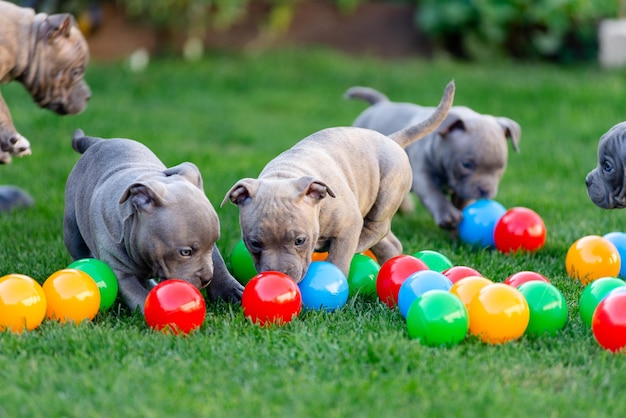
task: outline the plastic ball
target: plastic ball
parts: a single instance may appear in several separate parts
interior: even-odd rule
[[[518,289],[527,301],[530,313],[529,323],[526,329],[525,333],[529,335],[537,335],[544,334],[553,335],[564,327],[567,322],[568,316],[566,301],[562,293],[552,284],[542,281],[529,281],[520,285]]]
[[[407,327],[410,338],[419,340],[421,344],[428,346],[453,346],[463,341],[468,333],[469,325],[469,317],[465,307],[458,298],[446,291],[440,290],[431,290],[418,297],[410,306],[407,316]]]
[[[103,311],[109,309],[114,303],[117,297],[118,291],[118,282],[114,272],[106,263],[94,258],[84,258],[72,262],[67,268],[83,271],[92,277],[99,289],[101,298],[99,310]]]
[[[604,348],[613,352],[623,351],[626,346],[626,293],[616,293],[608,296],[599,303],[593,315],[591,328],[596,341]]]
[[[95,281],[86,273],[82,271],[74,269],[63,269],[54,273],[47,278],[43,284],[42,288],[46,296],[47,305],[46,316],[47,318],[60,321],[61,323],[70,322],[78,323],[84,320],[92,320],[98,312],[100,304],[100,291]]]
[[[565,262],[566,271],[569,277],[579,280],[584,286],[595,280],[604,277],[615,277],[619,274],[621,262],[618,251],[614,244],[607,240],[597,235],[590,235],[581,238],[574,242],[567,251]]]
[[[25,330],[30,331],[38,327],[46,316],[46,298],[41,285],[29,276],[18,274],[9,274],[0,278],[0,331],[4,331],[8,330],[15,333],[21,333]]]
[[[349,294],[349,287],[347,278],[337,266],[327,261],[320,261],[316,262],[312,262],[299,285],[302,302],[302,307],[306,309],[332,311],[344,306],[347,301]]]
[[[144,314],[146,322],[153,330],[176,334],[188,334],[201,326],[204,321],[206,313],[206,305],[203,297],[199,290],[190,283],[177,279],[169,279],[160,282],[149,292],[144,305]]]
[[[485,199],[480,199],[466,206],[462,212],[462,220],[458,227],[459,236],[462,241],[475,247],[486,248],[494,246],[494,229],[497,222],[506,211],[506,208],[501,204],[493,200]]]
[[[626,233],[620,232],[612,232],[601,236],[605,239],[613,243],[618,251],[621,260],[626,260]],[[620,270],[618,274],[619,277],[626,278],[626,262],[622,263],[620,261]]]
[[[471,302],[469,307],[470,327],[469,331],[473,335],[477,336],[484,342],[490,344],[499,344],[518,339],[524,334],[529,323],[530,315],[529,307],[524,297],[518,289],[502,283],[494,283],[481,289]]]
[[[398,307],[403,317],[407,319],[408,310],[417,297],[422,295],[426,292],[432,290],[441,290],[448,291],[452,286],[451,281],[441,273],[431,270],[423,270],[412,274],[401,285],[398,295]]]
[[[518,287],[523,284],[530,281],[540,281],[548,283],[551,282],[547,278],[539,273],[531,271],[522,271],[513,274],[506,279],[503,283],[514,287]]]
[[[302,297],[298,285],[287,275],[280,272],[270,271],[266,271],[255,276],[248,282],[244,289],[242,297],[242,306],[244,315],[253,322],[261,326],[268,326],[273,324],[281,326],[290,322],[299,314],[302,308]]]
[[[459,280],[453,284],[449,291],[452,294],[459,298],[468,310],[471,302],[475,296],[479,293],[481,289],[494,283],[490,279],[480,276],[469,276]]]
[[[375,261],[378,265],[378,260],[376,256],[371,249],[369,249],[364,251],[360,254],[362,254],[369,257]]]
[[[231,252],[230,261],[233,275],[240,283],[244,285],[253,277],[257,274],[257,271],[253,259],[248,250],[243,240],[240,240],[235,246]]]
[[[453,263],[444,255],[438,252],[430,250],[421,250],[423,251],[416,252],[413,256],[423,261],[427,265],[430,270],[433,270],[438,272],[442,272],[452,267]]]
[[[398,304],[398,293],[403,282],[412,274],[418,271],[424,270],[428,270],[428,266],[422,261],[410,255],[400,255],[390,259],[384,263],[378,273],[376,284],[377,295],[382,302],[392,309]]]
[[[593,314],[598,305],[612,290],[626,286],[626,282],[622,279],[611,277],[603,277],[605,278],[600,278],[588,284],[584,289],[579,299],[579,314],[582,321],[587,327],[591,327],[591,325]]]
[[[547,231],[544,223],[541,217],[534,211],[530,209],[522,207],[516,207],[508,210],[498,221],[494,229],[494,240],[496,248],[503,253],[509,253],[519,251],[525,251],[532,252],[541,249],[545,245]]]
[[[375,260],[368,256],[363,254],[355,254],[351,262],[349,273],[347,278],[349,286],[350,293],[353,294],[376,295],[376,281],[380,266]]]
[[[446,277],[448,277],[453,284],[465,277],[474,276],[482,276],[478,271],[472,268],[465,266],[454,266],[442,272]]]
[[[328,256],[328,252],[313,252],[311,259],[313,262],[318,261],[324,261],[326,260]]]

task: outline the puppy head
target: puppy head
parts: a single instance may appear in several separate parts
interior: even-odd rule
[[[84,110],[91,95],[90,90],[83,78],[89,59],[88,44],[77,27],[74,18],[68,14],[54,14],[45,17],[39,27],[35,56],[29,65],[33,68],[24,76],[22,80],[37,103],[41,106],[62,115],[69,114],[78,114]]]
[[[508,155],[507,139],[511,141],[516,152],[519,150],[518,146],[521,133],[519,125],[514,121],[508,118],[466,113],[461,110],[451,111],[449,116],[439,128],[440,151],[447,177],[448,186],[457,197],[464,201],[485,198],[494,198],[498,190],[498,186],[506,167]]]
[[[307,176],[296,179],[257,179],[243,179],[236,183],[227,194],[222,205],[228,200],[240,207],[240,222],[243,240],[253,259],[257,272],[278,271],[286,274],[299,283],[304,276],[311,261],[312,255],[319,237],[319,211],[321,202],[328,196],[335,197],[331,189],[322,181]]]
[[[605,209],[622,208],[626,207],[626,171],[624,167],[624,161],[626,161],[626,121],[614,126],[606,133],[601,137],[598,147],[598,165],[586,177],[587,193],[592,202],[598,206]]]
[[[170,174],[163,179],[140,180],[127,188],[119,201],[125,214],[127,251],[136,260],[140,260],[153,277],[182,279],[199,288],[207,286],[213,278],[213,264],[212,259],[214,246],[219,237],[219,222],[216,212],[201,189],[182,175]]]

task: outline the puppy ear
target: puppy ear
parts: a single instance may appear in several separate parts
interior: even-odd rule
[[[328,195],[334,198],[336,197],[335,193],[332,190],[327,184],[322,181],[309,176],[299,178],[296,182],[297,189],[302,191],[300,195],[305,198],[312,203],[316,204],[317,203]]]
[[[239,181],[229,190],[221,203],[220,207],[223,207],[229,199],[233,204],[234,204],[239,206],[247,202],[251,199],[258,188],[258,180],[250,178],[246,178]]]
[[[504,133],[506,138],[511,140],[512,145],[515,152],[519,153],[519,143],[521,135],[521,129],[520,125],[516,122],[508,118],[504,117],[497,117],[496,120],[500,126],[504,129]]]
[[[449,113],[442,123],[438,127],[437,131],[440,135],[444,136],[450,133],[455,130],[461,130],[465,131],[466,129],[465,123],[459,115],[453,113]]]
[[[65,13],[61,14],[57,14],[49,15],[44,22],[41,29],[43,32],[43,34],[48,41],[51,41],[61,37],[69,37],[71,28],[74,22],[74,19],[72,15]]]
[[[201,174],[199,170],[195,164],[189,162],[185,162],[175,166],[167,169],[162,172],[167,176],[179,175],[189,181],[201,190],[203,190],[203,182]]]
[[[161,205],[163,201],[163,196],[165,192],[165,189],[161,182],[145,182],[143,183],[135,183],[130,185],[124,192],[119,201],[120,205],[128,200],[129,200],[135,209],[139,211],[148,211]]]

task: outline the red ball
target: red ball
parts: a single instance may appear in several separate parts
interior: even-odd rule
[[[245,286],[242,297],[242,304],[244,315],[255,323],[264,326],[271,324],[283,325],[289,322],[300,313],[302,306],[302,298],[300,290],[294,280],[284,273],[272,271],[267,271],[256,275]]]
[[[376,283],[376,288],[379,299],[393,309],[398,303],[398,296],[401,285],[410,275],[418,271],[424,270],[428,270],[428,266],[424,262],[417,258],[409,255],[399,255],[385,262],[381,267],[378,273]]]
[[[472,268],[464,266],[454,266],[442,272],[453,284],[463,278],[473,276],[482,276],[478,271]]]
[[[592,330],[595,338],[602,347],[613,352],[622,351],[626,345],[626,293],[616,293],[610,294],[598,304],[593,314],[592,321]]]
[[[550,283],[548,279],[542,275],[536,272],[530,271],[522,271],[513,274],[506,279],[504,283],[514,287],[518,287],[522,284],[531,281],[542,281],[548,283]]]
[[[166,333],[183,334],[187,334],[201,326],[205,318],[206,312],[206,307],[205,302],[199,290],[189,283],[178,279],[169,279],[161,282],[156,286],[150,290],[145,302],[144,309],[145,320],[152,329],[162,331]]]
[[[537,213],[530,209],[522,207],[516,207],[508,210],[499,220],[496,224],[494,231],[494,239],[496,248],[503,253],[508,253],[520,250],[527,251],[535,251],[540,249],[544,246],[546,239],[546,228],[544,222]]]

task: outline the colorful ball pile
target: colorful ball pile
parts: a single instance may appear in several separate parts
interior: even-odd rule
[[[67,268],[56,271],[47,278],[42,285],[29,276],[18,274],[10,274],[0,278],[0,331],[8,330],[15,333],[34,330],[46,319],[58,321],[62,323],[70,322],[79,323],[85,320],[92,320],[100,310],[106,310],[113,304],[117,296],[118,287],[116,278],[111,269],[104,263],[96,259],[91,258],[78,260],[71,264]]]
[[[451,266],[440,272],[422,264],[417,257],[403,255],[391,259],[382,265],[377,280],[378,295],[381,302],[393,309],[397,308],[406,320],[409,337],[415,339],[428,346],[448,346],[458,344],[471,334],[487,344],[500,344],[518,339],[524,335],[555,334],[565,326],[568,318],[567,305],[563,294],[542,275],[531,271],[522,271],[511,275],[501,284],[484,277],[475,269],[465,266]]]
[[[507,210],[502,204],[493,200],[481,199],[470,204],[463,209],[463,218],[458,228],[459,236],[462,241],[475,247],[484,248],[494,247],[504,253],[511,253],[519,251],[535,252],[544,247],[546,240],[547,230],[541,217],[531,209],[523,207],[515,207]]]

